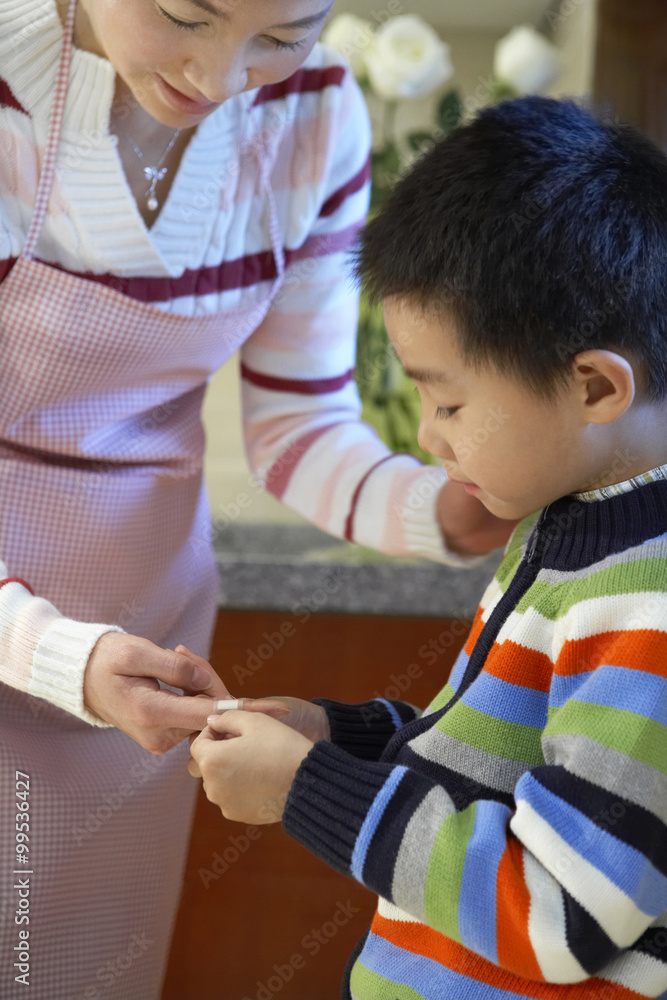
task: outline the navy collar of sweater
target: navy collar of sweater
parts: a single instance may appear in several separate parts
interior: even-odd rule
[[[580,569],[620,552],[667,533],[667,478],[646,482],[639,478],[620,485],[627,488],[611,496],[608,490],[597,490],[592,493],[568,495],[550,504],[542,511],[528,549],[528,560],[536,558],[543,568],[565,571]]]

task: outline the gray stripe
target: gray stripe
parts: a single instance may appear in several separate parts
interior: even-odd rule
[[[543,737],[542,745],[547,765],[563,765],[568,771],[579,777],[590,781],[594,775],[595,783],[645,809],[667,824],[667,776],[636,760],[584,736],[555,734]]]
[[[497,756],[453,738],[434,727],[409,742],[408,747],[422,758],[452,769],[463,776],[497,790],[511,795],[519,778],[534,765]]]
[[[392,887],[392,895],[395,905],[421,920],[425,921],[425,893],[428,869],[433,846],[442,824],[446,817],[456,811],[451,799],[442,788],[436,787],[428,793],[408,823],[401,842],[395,865]]]
[[[537,578],[538,581],[556,584],[564,582],[569,583],[576,580],[589,578],[592,572],[596,572],[610,568],[616,565],[652,558],[660,558],[665,559],[667,555],[667,544],[662,538],[628,549],[619,554],[612,555],[580,570],[572,571],[541,570]]]

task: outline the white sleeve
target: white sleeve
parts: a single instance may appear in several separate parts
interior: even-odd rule
[[[100,636],[110,631],[123,632],[119,627],[109,625],[84,623],[63,617],[47,600],[33,595],[27,583],[10,575],[4,562],[0,559],[0,681],[14,688],[43,699],[95,726],[109,725],[85,710],[83,699],[83,678],[89,655]]]

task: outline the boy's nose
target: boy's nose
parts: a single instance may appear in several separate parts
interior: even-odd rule
[[[447,442],[437,431],[434,426],[432,421],[426,419],[422,416],[417,435],[419,445],[426,452],[444,460],[450,460],[455,457],[455,453]]]

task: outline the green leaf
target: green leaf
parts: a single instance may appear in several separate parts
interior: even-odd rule
[[[495,79],[490,88],[490,96],[493,101],[497,103],[503,100],[515,98],[519,96],[518,91],[509,83],[503,80]]]
[[[444,134],[447,135],[461,124],[463,113],[463,109],[460,96],[458,90],[452,90],[445,94],[438,105],[437,114],[437,121]]]

